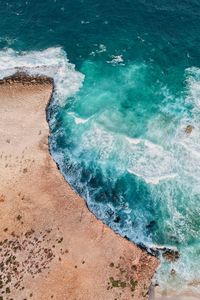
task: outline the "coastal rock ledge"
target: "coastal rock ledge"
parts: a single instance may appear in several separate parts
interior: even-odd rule
[[[12,299],[17,300],[27,299],[42,300],[52,299],[59,300],[81,300],[148,299],[148,292],[152,277],[158,265],[158,260],[130,242],[116,234],[99,220],[88,210],[84,200],[75,193],[64,179],[49,153],[48,142],[49,129],[46,119],[46,108],[51,98],[53,87],[53,80],[46,78],[29,77],[23,74],[1,80],[0,89],[0,176],[1,180],[0,193],[0,300]]]

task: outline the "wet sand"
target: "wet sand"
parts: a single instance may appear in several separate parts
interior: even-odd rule
[[[158,260],[125,239],[116,234],[99,220],[88,210],[84,200],[75,193],[63,178],[49,153],[48,142],[49,129],[46,119],[46,109],[52,94],[53,84],[51,80],[43,78],[39,79],[22,78],[5,80],[0,82],[0,176],[1,180],[0,191],[0,300],[11,299],[17,300],[28,299],[85,300],[148,299],[148,291],[152,277],[158,265]]]

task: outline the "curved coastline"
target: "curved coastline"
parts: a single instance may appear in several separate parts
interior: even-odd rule
[[[2,233],[1,245],[6,249],[11,257],[17,256],[17,271],[21,277],[18,288],[14,277],[7,284],[5,279],[2,289],[11,291],[8,295],[18,299],[32,294],[32,299],[49,299],[52,295],[54,299],[147,299],[152,277],[159,263],[158,259],[115,233],[92,214],[88,209],[85,201],[75,193],[58,170],[59,168],[50,156],[48,141],[49,129],[47,125],[47,110],[53,94],[53,79],[43,76],[32,77],[22,73],[4,79],[0,81],[0,110],[3,117],[0,123],[2,134],[1,141],[2,147],[0,171],[3,182],[0,192],[1,198],[0,214],[2,218],[2,223],[0,229]],[[8,246],[13,243],[27,245],[27,247],[19,246],[20,251],[16,250],[16,256]],[[31,246],[38,248],[39,252],[27,260],[27,253],[34,252]],[[10,158],[16,160],[11,163],[6,160]],[[32,260],[32,266],[29,265],[29,260]],[[17,144],[13,145],[13,138]],[[37,254],[44,251],[44,255]]]

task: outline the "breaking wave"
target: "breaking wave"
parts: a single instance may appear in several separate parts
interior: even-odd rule
[[[17,52],[11,49],[7,49],[0,51],[0,78],[3,78],[12,75],[18,71],[23,71],[31,75],[45,75],[54,78],[55,89],[54,98],[55,96],[60,105],[64,104],[67,98],[73,96],[81,87],[84,79],[84,75],[75,70],[75,66],[68,61],[66,54],[63,49],[59,48],[50,48],[43,51]]]

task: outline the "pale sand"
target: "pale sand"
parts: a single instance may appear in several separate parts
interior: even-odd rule
[[[12,299],[16,300],[31,299],[81,300],[148,299],[148,289],[153,275],[158,264],[158,260],[128,241],[116,234],[93,215],[87,208],[83,199],[75,193],[62,177],[49,153],[48,144],[49,129],[46,120],[46,114],[45,110],[52,93],[52,82],[33,84],[16,82],[14,83],[4,82],[0,86],[0,193],[0,241],[0,299]],[[120,287],[111,287],[116,284]]]

